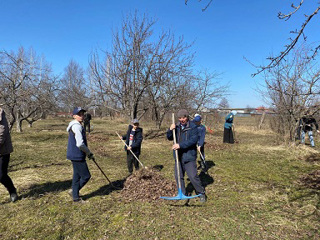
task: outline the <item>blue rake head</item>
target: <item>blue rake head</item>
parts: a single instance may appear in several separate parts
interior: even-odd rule
[[[183,200],[195,198],[200,196],[201,194],[191,196],[187,196],[183,194],[181,189],[178,189],[178,195],[174,197],[159,197],[166,200]]]

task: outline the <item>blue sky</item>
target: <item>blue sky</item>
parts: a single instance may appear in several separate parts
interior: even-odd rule
[[[21,46],[28,49],[32,47],[38,55],[44,55],[47,61],[51,63],[55,73],[61,74],[72,58],[85,68],[87,67],[89,54],[97,48],[111,50],[112,29],[118,29],[125,14],[138,10],[141,14],[146,13],[151,17],[158,19],[156,26],[158,30],[163,29],[172,31],[177,36],[183,35],[186,41],[190,43],[194,41],[193,49],[196,53],[195,65],[200,69],[207,69],[221,73],[221,81],[230,84],[230,94],[228,98],[231,107],[257,107],[261,105],[266,105],[255,91],[256,85],[262,83],[263,77],[262,73],[252,79],[251,75],[256,69],[243,59],[244,56],[257,65],[267,63],[266,57],[273,53],[278,53],[288,41],[290,31],[301,26],[303,18],[302,13],[311,13],[315,5],[314,1],[306,1],[301,13],[285,22],[278,19],[276,14],[280,11],[288,12],[292,2],[299,2],[294,0],[213,0],[212,5],[204,12],[200,11],[207,1],[189,0],[187,7],[182,0],[58,0],[0,0],[0,50],[15,51]],[[319,16],[316,16],[306,30],[309,42],[320,41]]]

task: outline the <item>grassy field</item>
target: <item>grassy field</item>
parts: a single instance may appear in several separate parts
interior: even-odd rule
[[[22,134],[12,133],[14,151],[11,156],[9,172],[17,188],[20,200],[14,203],[10,202],[5,188],[0,186],[0,239],[282,239],[320,239],[320,215],[319,188],[312,187],[310,182],[302,181],[303,177],[316,170],[320,170],[320,138],[316,137],[316,149],[307,146],[295,146],[282,144],[269,129],[256,130],[253,118],[235,118],[237,143],[232,145],[222,143],[223,126],[215,126],[214,133],[206,135],[206,157],[211,169],[205,177],[208,200],[204,205],[197,199],[192,199],[187,207],[184,201],[170,201],[160,200],[152,202],[143,202],[139,201],[129,202],[122,198],[121,190],[111,189],[107,181],[93,162],[88,161],[92,178],[80,192],[86,203],[73,203],[67,192],[71,188],[72,168],[71,163],[66,160],[67,126],[70,119],[43,120],[36,122],[32,128],[26,128]],[[125,181],[127,175],[126,158],[122,144],[114,132],[124,134],[127,128],[126,121],[117,120],[93,119],[94,130],[89,137],[89,146],[96,156],[96,160],[112,181]],[[140,160],[148,166],[164,165],[160,173],[164,177],[173,181],[173,170],[174,162],[170,148],[172,143],[166,140],[164,133],[159,136],[144,138]],[[141,125],[148,136],[152,131],[152,126],[142,121]]]

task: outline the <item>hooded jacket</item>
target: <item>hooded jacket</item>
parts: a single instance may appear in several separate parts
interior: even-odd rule
[[[198,132],[197,125],[190,121],[189,120],[183,130],[180,123],[176,125],[175,132],[176,130],[176,140],[180,147],[180,149],[178,149],[178,154],[179,160],[185,163],[191,161],[196,161],[197,155],[197,150],[196,146],[198,139]],[[173,131],[169,129],[167,132],[167,139],[169,140],[173,140]],[[174,159],[175,155],[173,150]]]
[[[13,148],[10,134],[9,129],[8,123],[6,118],[4,110],[1,107],[0,109],[0,153],[1,157],[3,155],[11,154],[9,153],[13,152]]]
[[[233,128],[232,127],[234,116],[234,115],[232,112],[230,113],[225,117],[225,121],[224,128],[229,129]]]

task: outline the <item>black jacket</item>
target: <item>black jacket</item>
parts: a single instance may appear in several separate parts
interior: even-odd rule
[[[138,127],[134,133],[132,145],[132,152],[136,155],[140,155],[141,149],[141,145],[143,138],[143,134],[142,136],[143,130],[143,129],[139,127]],[[133,127],[134,126],[130,125],[128,127],[127,134],[122,137],[123,140],[125,140],[126,144],[129,145],[130,135],[131,131]],[[125,150],[127,150],[127,148],[125,145]]]
[[[312,128],[313,124],[316,128],[317,131],[318,129],[318,125],[315,119],[311,116],[306,116],[302,117],[300,121],[300,125],[302,128],[304,132],[311,131],[312,131]]]

